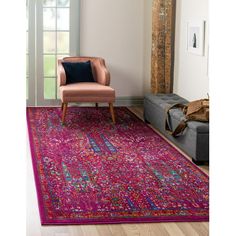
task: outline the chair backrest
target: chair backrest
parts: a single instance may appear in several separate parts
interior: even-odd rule
[[[66,77],[64,69],[61,63],[64,61],[71,62],[82,62],[91,61],[92,70],[93,76],[96,82],[97,82],[104,85],[109,85],[110,83],[110,74],[106,67],[105,62],[106,61],[102,58],[96,57],[64,57],[63,59],[59,59],[58,62],[58,82],[59,86],[67,84],[66,83]]]

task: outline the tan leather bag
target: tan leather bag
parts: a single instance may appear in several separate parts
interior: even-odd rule
[[[176,104],[172,105],[167,109],[166,114],[165,127],[166,131],[172,135],[172,136],[176,137],[179,135],[181,135],[187,126],[187,122],[190,121],[194,121],[209,122],[209,99],[200,99],[202,100],[198,100],[188,103],[187,105],[181,104]],[[173,132],[171,129],[169,123],[169,111],[174,108],[178,108],[182,109],[184,114],[185,114],[185,119],[183,119]]]

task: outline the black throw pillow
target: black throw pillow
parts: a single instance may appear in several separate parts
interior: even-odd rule
[[[95,82],[92,72],[91,63],[92,62],[89,61],[85,62],[62,62],[62,64],[65,70],[66,76],[66,84],[76,83],[81,82]]]

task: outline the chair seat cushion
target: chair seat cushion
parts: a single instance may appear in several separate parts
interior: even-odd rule
[[[114,102],[115,98],[115,90],[109,86],[105,86],[95,82],[82,82],[78,83],[68,84],[60,87],[60,93],[62,101],[63,102]]]
[[[95,82],[92,72],[91,63],[92,62],[89,61],[85,62],[62,62],[66,75],[66,84],[76,83],[81,82]]]

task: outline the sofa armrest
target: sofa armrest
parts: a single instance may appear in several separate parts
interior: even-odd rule
[[[59,59],[58,61],[57,78],[58,86],[62,86],[66,84],[66,76],[64,68],[62,64],[62,61],[64,61]]]

